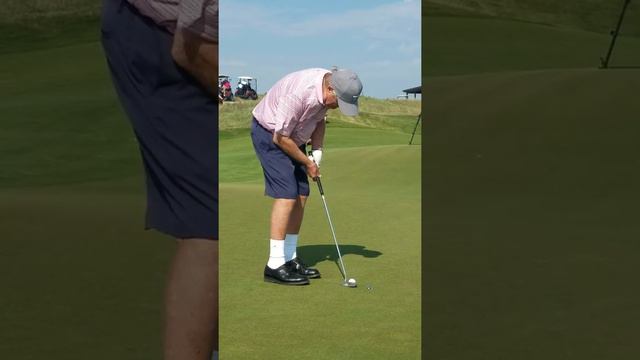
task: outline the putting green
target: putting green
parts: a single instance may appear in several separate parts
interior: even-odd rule
[[[349,277],[357,278],[359,287],[353,289],[342,287],[335,247],[319,196],[314,186],[308,203],[299,244],[299,253],[308,264],[318,268],[324,276],[306,287],[286,287],[263,282],[262,271],[268,257],[269,215],[272,200],[263,196],[262,174],[247,136],[221,141],[221,173],[232,172],[240,181],[226,181],[220,185],[221,257],[221,354],[226,359],[278,359],[292,354],[301,359],[371,359],[378,358],[419,359],[421,343],[420,234],[420,146],[407,146],[408,134],[354,128],[332,128],[330,123],[327,133],[326,153],[323,162],[323,186]],[[312,339],[297,335],[296,328],[314,334]]]
[[[4,358],[25,359],[37,359],[45,354],[48,359],[156,359],[161,357],[162,299],[165,273],[173,248],[173,243],[169,238],[143,230],[144,198],[139,179],[129,179],[128,181],[55,187],[11,189],[3,188],[0,192],[0,227],[3,231],[3,244],[0,250],[0,280],[5,290],[0,298],[0,306],[3,310],[0,323],[0,352]]]

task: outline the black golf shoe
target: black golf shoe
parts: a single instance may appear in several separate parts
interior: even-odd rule
[[[310,283],[307,277],[296,272],[290,269],[286,263],[276,269],[272,269],[265,265],[264,274],[264,281],[269,282],[285,285],[306,285]]]
[[[309,278],[321,278],[320,272],[316,269],[312,268],[307,268],[305,264],[300,260],[301,259],[297,257],[284,264],[289,267],[290,271],[297,273],[297,274],[305,276]]]

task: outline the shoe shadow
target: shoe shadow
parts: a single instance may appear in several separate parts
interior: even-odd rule
[[[338,259],[338,254],[335,245],[306,245],[297,247],[297,254],[307,266],[313,266],[322,261],[334,261],[337,265]],[[357,245],[339,245],[340,252],[343,257],[350,254],[359,255],[368,258],[374,258],[383,254],[379,251],[366,249],[365,246]]]

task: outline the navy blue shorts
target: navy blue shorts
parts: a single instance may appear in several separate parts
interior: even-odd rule
[[[131,123],[138,141],[146,175],[147,205],[146,228],[152,228],[177,238],[197,238],[218,239],[218,106],[216,97],[211,95],[193,78],[175,64],[171,55],[172,35],[141,14],[125,0],[105,0],[103,4],[102,25],[102,41],[117,93]]]
[[[264,128],[253,118],[251,133],[253,143],[255,151],[263,169],[265,184],[265,194],[271,197],[281,199],[295,199],[299,196],[310,196],[309,184],[305,166],[290,157],[275,144],[273,142],[273,134]],[[305,147],[303,144],[300,148],[303,153],[305,153]]]

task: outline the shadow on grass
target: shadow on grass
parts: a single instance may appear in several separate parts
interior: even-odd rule
[[[338,259],[338,256],[335,245],[307,245],[298,247],[297,253],[307,266],[313,266],[322,261],[332,261],[337,263]],[[369,258],[374,258],[383,254],[379,251],[366,249],[365,246],[357,245],[340,245],[340,251],[343,257],[351,254],[358,255]]]

